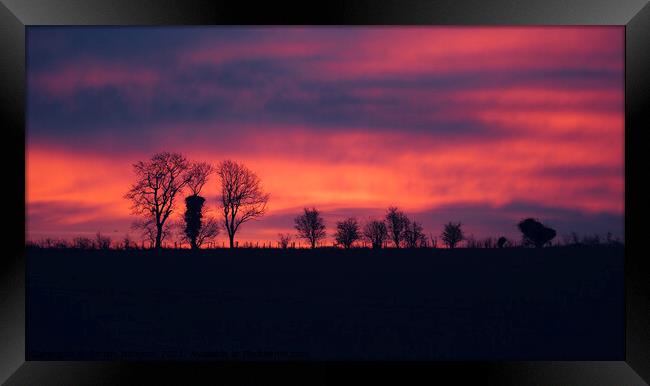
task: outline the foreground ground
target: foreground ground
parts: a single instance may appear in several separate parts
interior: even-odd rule
[[[27,359],[32,360],[134,359],[357,360],[471,360],[475,359],[562,360],[621,360],[624,356],[623,248],[593,248],[415,250],[353,250],[259,250],[165,251],[85,251],[27,250]]]

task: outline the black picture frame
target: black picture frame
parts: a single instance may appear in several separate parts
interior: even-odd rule
[[[3,158],[6,165],[8,200],[4,210],[9,221],[0,266],[0,381],[7,385],[188,384],[234,382],[239,383],[282,382],[318,384],[346,381],[368,383],[378,380],[390,382],[430,382],[450,377],[457,383],[517,385],[642,385],[650,381],[650,262],[643,250],[644,234],[643,220],[648,218],[648,189],[644,180],[649,151],[644,151],[644,133],[650,126],[646,113],[650,100],[650,9],[647,0],[555,0],[499,1],[463,0],[428,1],[420,0],[379,2],[371,0],[306,2],[296,4],[174,0],[0,0],[0,91],[4,145]],[[315,25],[348,24],[393,25],[411,24],[422,25],[624,25],[626,33],[625,106],[625,218],[626,353],[624,361],[604,362],[447,362],[413,363],[201,363],[48,362],[25,361],[25,231],[19,225],[25,216],[25,28],[31,25],[205,25],[210,24],[286,24]]]

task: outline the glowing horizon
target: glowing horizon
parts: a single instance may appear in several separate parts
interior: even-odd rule
[[[536,217],[557,229],[560,236],[569,232],[623,235],[624,201],[624,27],[373,27],[243,28],[28,27],[27,34],[28,93],[26,167],[27,240],[91,235],[98,231],[117,239],[128,233],[137,240],[127,200],[122,197],[135,178],[130,165],[159,151],[181,152],[190,159],[215,163],[228,158],[244,163],[258,175],[270,197],[268,215],[243,225],[236,238],[240,241],[276,242],[279,231],[293,233],[293,218],[305,207],[315,206],[323,211],[330,241],[336,221],[352,215],[363,221],[382,216],[388,206],[397,205],[424,225],[426,234],[438,235],[446,221],[463,221],[467,235],[517,237],[516,222],[525,217]],[[213,176],[203,191],[212,215],[216,215],[217,178]],[[217,239],[219,244],[228,237],[222,232]],[[179,199],[176,214],[183,210]]]

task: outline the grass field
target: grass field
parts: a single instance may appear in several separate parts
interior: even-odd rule
[[[27,360],[165,359],[306,360],[468,360],[495,359],[548,360],[621,360],[624,356],[624,323],[623,248],[593,248],[410,250],[288,250],[266,249],[212,250],[195,253],[183,250],[149,251],[90,251],[27,249]]]

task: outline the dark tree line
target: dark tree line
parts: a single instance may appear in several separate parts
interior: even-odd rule
[[[397,207],[391,206],[387,211],[384,219],[371,219],[362,228],[356,218],[352,217],[337,222],[334,237],[336,244],[346,249],[350,249],[356,241],[363,240],[369,242],[373,249],[383,248],[390,241],[394,248],[418,248],[428,246],[429,241],[421,224],[411,219]],[[503,248],[511,246],[513,242],[502,236],[497,239],[488,238],[481,242],[465,235],[461,223],[448,222],[444,227],[440,236],[443,243],[450,249],[454,249],[463,241],[467,241],[467,248]],[[317,208],[305,208],[304,213],[294,218],[295,228],[298,232],[298,237],[307,240],[313,249],[326,237],[325,222]],[[556,231],[533,218],[527,218],[516,224],[523,235],[522,246],[532,246],[540,248],[550,244],[551,240],[556,237]],[[430,242],[434,246],[438,242],[432,235]],[[286,248],[286,244],[281,238],[280,243]]]
[[[215,167],[205,162],[190,161],[180,153],[161,152],[152,155],[150,159],[133,164],[135,180],[124,197],[131,201],[132,212],[140,217],[132,224],[155,249],[160,249],[175,227],[180,230],[182,242],[187,244],[193,249],[197,249],[216,238],[222,228],[226,231],[230,248],[236,247],[235,237],[243,223],[257,219],[266,213],[269,195],[263,191],[260,178],[244,165],[231,160],[222,161]],[[396,206],[390,206],[381,219],[370,219],[361,225],[356,217],[349,217],[335,223],[333,238],[337,246],[348,250],[361,242],[367,243],[374,249],[384,248],[390,245],[395,248],[408,248],[437,247],[438,238],[431,235],[427,237],[421,224]],[[502,236],[497,239],[490,238],[479,241],[466,235],[460,222],[447,222],[442,229],[440,239],[448,249],[457,248],[463,240],[468,248],[506,248],[516,244]],[[302,213],[294,218],[294,226],[298,238],[306,240],[312,249],[318,247],[327,237],[325,220],[319,210],[313,207],[304,209]],[[550,245],[557,235],[556,231],[533,218],[525,218],[516,225],[522,234],[521,246],[541,248]],[[79,236],[71,244],[49,239],[42,242],[45,247],[71,246],[80,249],[109,249],[112,241],[98,233],[95,240]],[[208,199],[200,194],[212,175],[217,175],[219,187],[215,205],[221,219],[209,216]],[[575,233],[564,239],[564,245],[617,245],[622,243],[608,234],[604,242],[599,236],[579,238]],[[176,211],[176,203],[183,193],[185,206],[181,222],[175,223],[169,220]],[[287,248],[294,245],[291,234],[279,234],[278,247]],[[139,246],[127,236],[121,244],[124,249],[135,248]]]
[[[390,207],[383,220],[369,220],[362,229],[357,219],[352,217],[337,222],[334,237],[336,244],[346,249],[352,248],[353,244],[361,240],[367,241],[375,249],[384,247],[387,241],[391,240],[396,248],[404,247],[411,248],[425,247],[427,243],[427,238],[423,231],[423,227],[416,221],[411,221],[405,214],[396,207]],[[294,219],[294,226],[298,233],[298,237],[304,239],[314,248],[326,237],[325,222],[319,211],[314,208],[310,209],[305,208],[303,213]]]

